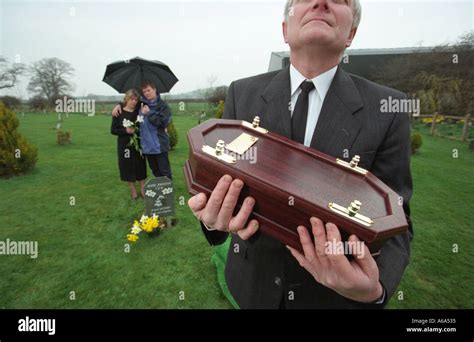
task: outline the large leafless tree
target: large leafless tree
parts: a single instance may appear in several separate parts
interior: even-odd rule
[[[57,97],[58,98],[69,93],[69,92],[73,90],[73,85],[70,80],[74,72],[74,68],[69,63],[57,58],[45,58],[32,64],[29,70],[31,77],[28,87],[28,91],[38,96],[45,97],[51,105]]]

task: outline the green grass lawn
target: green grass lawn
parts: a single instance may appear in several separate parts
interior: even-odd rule
[[[116,137],[110,134],[111,118],[104,116],[88,117],[73,115],[64,120],[63,128],[72,130],[72,145],[60,146],[55,143],[56,115],[30,114],[21,119],[21,132],[39,148],[39,160],[33,174],[1,181],[0,220],[1,227],[0,240],[37,240],[39,244],[39,257],[35,260],[25,256],[1,256],[0,308],[226,308],[230,307],[220,290],[210,258],[213,251],[207,244],[194,217],[186,205],[188,195],[185,188],[182,167],[187,155],[186,131],[196,123],[196,119],[188,117],[175,118],[175,125],[180,134],[178,146],[170,155],[174,177],[175,195],[177,202],[182,195],[185,205],[176,205],[178,225],[153,238],[142,237],[131,249],[130,253],[124,253],[125,237],[134,219],[142,214],[143,202],[129,200],[129,189],[119,180],[116,156]],[[76,301],[70,301],[70,291],[75,291]],[[75,206],[70,206],[70,195],[75,197]]]
[[[473,211],[474,185],[473,179],[474,163],[474,152],[469,150],[467,144],[443,138],[439,138],[423,135],[423,145],[417,155],[412,157],[412,169],[414,184],[414,192],[411,202],[412,216],[415,234],[412,246],[411,262],[399,287],[403,294],[404,300],[398,301],[395,295],[390,304],[390,308],[474,308],[474,275],[472,271],[474,263]],[[453,244],[458,245],[458,253],[453,253]]]
[[[205,240],[195,219],[186,205],[189,196],[185,188],[182,167],[187,155],[186,131],[198,122],[196,117],[175,115],[175,124],[179,134],[178,147],[169,154],[173,169],[178,225],[153,238],[143,237],[131,247],[130,253],[124,252],[125,237],[133,220],[142,214],[143,202],[129,200],[128,188],[119,181],[116,157],[115,137],[109,133],[111,119],[107,116],[88,117],[73,115],[63,121],[63,128],[72,130],[73,144],[66,146],[56,146],[55,125],[58,118],[52,114],[26,114],[20,118],[20,130],[39,150],[39,158],[34,172],[28,175],[0,181],[0,240],[36,240],[39,244],[39,257],[33,260],[27,256],[0,256],[2,275],[0,279],[0,308],[230,308],[231,306],[222,294],[210,258],[213,252]],[[399,289],[403,294],[403,301],[393,297],[390,308],[474,308],[474,299],[472,266],[474,262],[472,205],[474,153],[468,150],[467,145],[445,139],[424,136],[424,143],[418,155],[413,157],[412,162],[415,189],[412,204],[415,238],[412,247],[412,259]],[[453,244],[459,244],[459,253],[452,253]],[[458,159],[453,159],[453,149],[458,149]],[[75,300],[70,300],[70,292],[75,291]],[[75,198],[75,206],[70,205],[71,195]],[[184,206],[179,203],[180,195],[184,197]],[[184,291],[184,300],[179,299]]]

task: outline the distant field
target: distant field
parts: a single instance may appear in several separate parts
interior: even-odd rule
[[[214,114],[215,107],[210,105],[206,102],[186,101],[182,101],[178,102],[174,101],[169,101],[168,103],[172,111],[173,115],[183,116],[197,116],[204,112],[209,116],[213,116]],[[112,109],[117,104],[109,103],[104,104],[102,103],[96,103],[96,109],[97,113],[102,114],[107,114],[111,113]]]
[[[204,112],[207,117],[213,117],[215,113],[216,107],[204,101],[189,100],[177,101],[173,100],[167,102],[171,109],[174,116],[189,116],[198,117]],[[117,103],[118,104],[118,100],[117,102],[95,102],[95,111],[97,115],[110,115],[110,114]],[[20,117],[22,112],[32,114],[37,113],[26,105],[22,105],[16,110]],[[84,113],[74,113],[80,115],[87,115]]]
[[[37,240],[39,244],[39,257],[35,260],[22,256],[0,256],[2,275],[0,279],[0,308],[231,308],[230,304],[221,293],[214,268],[209,260],[214,250],[208,246],[193,215],[185,204],[189,196],[185,188],[182,167],[187,156],[186,131],[198,123],[198,116],[175,115],[175,124],[179,134],[179,141],[176,149],[170,153],[177,203],[178,225],[153,238],[141,238],[128,254],[124,252],[125,236],[132,221],[142,213],[143,207],[140,201],[134,202],[128,199],[128,189],[119,181],[116,157],[115,137],[110,134],[110,116],[100,115],[93,117],[73,115],[63,121],[63,129],[72,130],[73,143],[68,146],[56,146],[55,127],[57,118],[55,114],[19,114],[20,130],[39,150],[39,160],[34,172],[28,175],[0,181],[0,240]],[[424,141],[420,151],[412,160],[414,183],[414,194],[411,204],[415,232],[411,262],[399,288],[403,293],[403,300],[394,297],[388,306],[392,308],[474,308],[474,276],[471,268],[474,263],[472,204],[474,185],[472,178],[474,154],[466,145],[446,139],[429,137],[423,134]],[[70,206],[71,195],[75,197],[76,205]],[[459,252],[453,253],[453,244],[458,244]],[[75,291],[76,300],[70,300],[70,292]],[[184,300],[179,299],[183,290]]]

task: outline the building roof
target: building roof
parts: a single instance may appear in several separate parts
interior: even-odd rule
[[[434,47],[401,47],[399,48],[384,48],[362,49],[350,49],[346,50],[346,54],[350,56],[357,55],[390,55],[394,54],[399,55],[399,54],[420,53],[433,51]],[[271,54],[279,57],[286,58],[290,55],[289,51],[276,51]]]
[[[370,78],[376,69],[380,70],[388,62],[394,58],[403,55],[416,53],[415,54],[432,52],[436,47],[401,47],[399,48],[387,48],[365,49],[349,49],[345,51],[344,55],[349,57],[350,63],[346,61],[340,64],[346,71],[365,77]],[[288,51],[280,51],[276,52],[272,52],[270,60],[269,71],[279,70],[289,64],[290,52]],[[443,46],[443,52],[449,52],[453,51],[455,47]]]

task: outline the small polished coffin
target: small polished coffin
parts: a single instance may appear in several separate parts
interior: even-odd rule
[[[297,227],[301,225],[310,227],[310,217],[317,217],[326,222],[337,224],[345,240],[349,235],[354,234],[367,244],[371,252],[377,252],[386,240],[395,235],[406,231],[408,224],[398,195],[374,175],[358,166],[360,156],[353,156],[350,161],[344,161],[325,154],[259,127],[259,120],[257,116],[252,123],[234,120],[212,119],[188,131],[189,157],[185,164],[184,170],[188,191],[193,195],[203,192],[209,197],[219,179],[226,174],[242,180],[244,184],[235,213],[239,210],[245,197],[252,196],[256,202],[250,219],[258,219],[261,232],[301,251]]]

